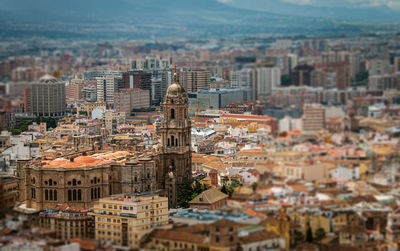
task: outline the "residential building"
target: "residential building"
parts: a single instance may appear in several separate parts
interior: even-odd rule
[[[88,210],[86,209],[77,210],[66,206],[61,206],[54,209],[47,208],[46,211],[39,212],[39,226],[44,229],[55,231],[57,238],[64,240],[68,240],[74,238],[88,239],[94,237],[94,218],[88,214]]]
[[[127,114],[125,112],[121,112],[107,111],[104,115],[105,127],[110,134],[116,134],[117,132],[117,127],[120,125],[126,124],[126,118]]]
[[[115,93],[114,102],[114,109],[119,112],[124,112],[129,115],[131,114],[132,110],[139,109],[145,109],[150,107],[150,91],[137,88],[130,88],[126,89],[121,89],[117,92]]]
[[[304,108],[304,113],[302,118],[303,122],[303,126],[302,126],[304,135],[305,134],[314,134],[325,128],[325,108],[318,104],[306,104]]]
[[[121,88],[123,87],[123,80],[121,76],[117,75],[107,75],[105,76],[98,77],[96,78],[97,84],[97,101],[103,101],[110,105],[114,105],[114,96],[117,91]]]
[[[136,248],[140,247],[142,237],[150,232],[155,228],[161,227],[168,224],[169,220],[168,198],[162,197],[156,194],[148,193],[141,193],[143,194],[117,195],[110,197],[100,199],[94,206],[95,228],[95,236],[96,240],[111,242],[114,246]]]
[[[251,87],[253,92],[252,98],[254,99],[258,99],[260,95],[268,95],[272,94],[272,90],[277,87],[281,85],[281,71],[279,67],[258,67],[251,73],[253,74]]]
[[[194,68],[186,68],[181,71],[177,71],[179,81],[184,88],[188,93],[193,92],[195,92],[210,87],[210,71],[204,69]]]
[[[141,71],[133,71],[125,72],[122,74],[123,82],[123,87],[121,88],[138,88],[144,90],[148,90],[151,96],[152,91],[152,74],[148,72],[143,71],[139,70]],[[149,102],[151,102],[151,97],[150,95],[149,98]]]
[[[217,210],[222,207],[226,204],[226,200],[229,196],[224,193],[220,192],[217,188],[211,188],[203,192],[189,202],[191,208],[195,208],[211,210]]]
[[[66,113],[66,108],[65,83],[49,75],[45,75],[36,82],[33,82],[28,89],[25,90],[25,103],[26,111],[31,113],[36,116],[53,117],[61,117]]]

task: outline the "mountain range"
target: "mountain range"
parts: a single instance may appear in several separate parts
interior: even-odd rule
[[[375,24],[368,21],[364,23],[342,20],[337,16],[328,17],[317,14],[318,10],[314,9],[309,12],[298,11],[296,16],[293,4],[282,2],[278,0],[236,0],[225,3],[215,0],[95,0],[0,0],[0,36],[7,37],[11,36],[16,37],[36,35],[40,36],[59,37],[112,38],[184,37],[223,37],[235,35],[263,34],[320,34],[365,32],[370,31]],[[269,8],[268,2],[272,4],[285,4]],[[286,6],[287,11],[278,11]]]

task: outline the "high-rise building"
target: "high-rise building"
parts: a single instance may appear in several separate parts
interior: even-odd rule
[[[179,81],[188,93],[189,92],[195,92],[205,88],[209,88],[210,84],[210,71],[202,69],[198,69],[186,68],[188,69],[183,69],[183,71],[179,71],[178,74]]]
[[[30,86],[25,92],[25,106],[29,112],[36,116],[53,117],[59,117],[64,116],[66,109],[65,83],[49,75],[42,76],[37,82],[33,82]]]
[[[97,79],[97,77],[101,77],[109,75],[119,75],[122,73],[119,71],[101,70],[91,70],[93,71],[88,71],[84,72],[84,81],[96,81]]]
[[[260,95],[269,95],[271,94],[273,89],[276,87],[281,85],[281,71],[279,67],[261,67],[257,68],[253,71],[252,84],[251,88],[253,89],[253,98],[257,100]]]
[[[251,69],[243,69],[239,71],[232,71],[230,75],[230,80],[232,89],[233,88],[250,88],[252,80],[253,75],[251,74],[253,70]]]
[[[88,86],[94,86],[96,85],[96,81],[86,82],[81,79],[75,78],[74,79],[73,78],[67,86],[66,84],[66,98],[73,101],[82,100],[83,98],[83,89]]]
[[[105,75],[107,76],[98,77],[96,78],[97,82],[97,100],[100,101],[104,101],[108,104],[113,105],[114,103],[114,96],[115,92],[119,89],[123,87],[123,80],[121,76],[115,75]]]
[[[94,207],[95,225],[96,227],[95,232],[96,240],[111,242],[114,246],[121,246],[133,248],[139,248],[141,238],[145,235],[151,232],[154,227],[159,227],[168,224],[169,218],[168,199],[151,193],[144,193],[142,194],[120,195],[100,199],[98,203]]]
[[[192,177],[191,148],[191,123],[188,114],[188,98],[185,90],[178,82],[177,74],[175,72],[173,82],[168,88],[163,104],[163,110],[164,118],[160,125],[161,141],[161,145],[158,156],[159,158],[159,168],[157,176],[157,181],[159,189],[164,189],[169,199],[170,206],[177,206],[177,189],[178,185],[186,181],[190,182]]]
[[[321,71],[325,73],[325,78],[333,77],[332,76],[332,74],[327,74],[330,73],[334,73],[335,75],[336,84],[335,88],[340,89],[345,89],[349,87],[351,78],[350,71],[350,66],[348,62],[344,61],[340,62],[336,62],[324,63],[316,64],[315,67],[315,71]],[[314,86],[324,86],[324,82],[329,82],[329,79],[324,79],[322,83],[315,83]]]
[[[368,71],[370,76],[378,75],[382,75],[390,73],[390,61],[388,57],[382,57],[378,58],[374,58],[368,61]]]
[[[303,121],[303,134],[315,134],[317,133],[325,127],[325,111],[324,107],[318,104],[306,104],[304,107],[304,111],[302,119]]]
[[[97,100],[97,83],[93,83],[95,84],[89,84],[84,87],[83,86],[82,93],[82,99],[85,101],[92,102],[96,102]]]
[[[311,85],[312,73],[313,69],[314,71],[314,67],[309,65],[303,64],[299,65],[297,65],[293,70],[291,74],[292,84],[292,85],[299,86],[309,86]]]
[[[128,71],[130,72],[125,72],[122,74],[123,82],[123,88],[138,88],[146,90],[151,90],[151,78],[152,74],[144,71]]]
[[[149,108],[150,106],[150,91],[148,90],[144,90],[137,88],[131,88],[127,89],[121,89],[117,92],[116,92],[114,100],[114,109],[119,112],[124,112],[128,114],[131,114],[132,109],[142,109]]]

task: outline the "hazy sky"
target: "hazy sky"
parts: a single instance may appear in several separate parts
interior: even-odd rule
[[[384,6],[388,7],[392,9],[396,9],[399,10],[400,8],[400,0],[275,0],[273,1],[278,1],[289,2],[294,4],[303,5],[324,6],[347,7],[351,6],[352,7],[365,7]],[[224,3],[226,3],[238,1],[246,1],[244,0],[217,0]]]

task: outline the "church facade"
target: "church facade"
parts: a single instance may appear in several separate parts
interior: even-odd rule
[[[176,73],[175,73],[173,82],[168,88],[163,104],[163,113],[164,117],[160,127],[161,143],[158,154],[158,168],[156,178],[159,189],[162,189],[169,200],[169,207],[177,207],[177,192],[178,186],[184,182],[190,182],[192,175],[191,146],[191,122],[188,115],[188,99],[186,91],[178,82]]]

